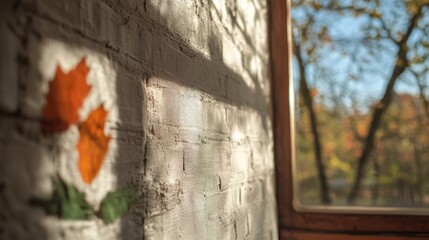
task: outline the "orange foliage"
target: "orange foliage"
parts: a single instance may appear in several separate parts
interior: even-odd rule
[[[90,183],[95,177],[99,171],[103,162],[105,156],[108,149],[108,144],[112,137],[104,135],[104,129],[107,113],[105,109],[101,106],[92,112],[91,112],[87,119],[79,125],[80,138],[77,147],[79,154],[79,161],[78,165],[80,173],[82,178],[85,183]]]
[[[54,79],[49,84],[49,91],[46,97],[46,103],[43,109],[42,124],[42,132],[46,134],[59,132],[67,130],[70,125],[77,123],[79,119],[78,112],[79,108],[82,106],[84,99],[92,88],[87,84],[86,80],[89,70],[88,66],[86,64],[85,58],[83,58],[74,69],[67,73],[63,71],[60,65],[58,65],[56,71]]]
[[[319,94],[319,90],[318,92],[317,88],[311,88],[310,91],[310,96],[314,98],[315,97]]]

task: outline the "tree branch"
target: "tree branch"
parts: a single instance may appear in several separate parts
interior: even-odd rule
[[[415,28],[422,13],[422,6],[411,19],[406,32],[403,37],[398,43],[399,49],[397,54],[396,63],[387,85],[384,95],[375,108],[372,115],[372,119],[369,127],[364,146],[358,161],[358,166],[354,181],[354,182],[348,196],[348,203],[352,204],[355,202],[361,187],[361,183],[364,176],[364,171],[374,146],[375,136],[378,129],[381,123],[382,118],[391,103],[393,97],[395,84],[398,78],[405,70],[408,66],[407,55],[408,50],[406,44],[411,34]]]
[[[322,145],[320,139],[318,123],[316,113],[314,107],[313,100],[307,83],[306,76],[305,64],[301,54],[301,49],[299,45],[293,40],[293,51],[297,59],[299,67],[300,75],[299,86],[299,90],[303,98],[305,106],[310,116],[311,127],[311,131],[313,135],[313,143],[315,151],[315,158],[321,190],[320,192],[321,200],[324,204],[330,204],[331,200],[329,194],[330,191],[328,186],[325,168],[322,157]]]
[[[428,119],[429,121],[429,100],[427,100],[425,93],[426,87],[421,79],[421,75],[425,74],[425,73],[429,72],[429,68],[427,68],[420,74],[410,69],[410,71],[414,76],[416,80],[417,84],[419,88],[419,96],[423,106],[426,116]]]

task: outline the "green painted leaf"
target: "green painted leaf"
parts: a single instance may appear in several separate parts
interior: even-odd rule
[[[64,180],[59,177],[55,177],[53,180],[54,186],[54,191],[51,199],[46,200],[44,199],[32,199],[29,203],[35,206],[40,207],[45,210],[45,212],[51,215],[54,215],[62,219],[75,220],[84,220],[88,219],[93,215],[93,211],[90,205],[86,202],[84,193],[79,192],[77,188],[70,184],[65,182]]]
[[[138,198],[138,187],[133,187],[122,189],[108,193],[101,203],[99,212],[95,213],[91,205],[86,202],[84,193],[80,192],[76,187],[66,182],[58,176],[53,178],[54,190],[52,197],[49,199],[37,199],[35,198],[30,201],[30,204],[44,209],[47,214],[56,216],[65,220],[88,220],[90,217],[95,215],[103,220],[106,224],[111,223],[126,213],[133,204],[137,202]]]
[[[109,192],[106,196],[101,203],[100,210],[98,215],[102,219],[104,223],[111,223],[123,215],[128,212],[129,208],[138,201],[139,196],[137,187],[131,187],[129,188],[121,189],[113,192]]]

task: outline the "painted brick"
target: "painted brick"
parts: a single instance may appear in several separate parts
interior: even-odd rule
[[[267,5],[265,0],[216,1],[198,0],[170,1],[146,0],[127,0],[123,1],[103,0],[38,1],[26,0],[12,8],[13,0],[1,2],[0,31],[5,37],[0,40],[2,44],[10,46],[1,60],[0,109],[9,114],[0,116],[0,150],[7,157],[0,159],[0,183],[5,185],[7,199],[14,204],[3,209],[8,219],[0,217],[0,228],[7,225],[6,239],[28,239],[30,235],[45,239],[277,239],[277,234],[272,131],[270,112],[270,90],[267,21]],[[44,136],[40,131],[41,113],[50,81],[58,65],[68,71],[84,56],[91,70],[87,80],[92,89],[79,112],[80,120],[85,119],[94,108],[102,105],[109,111],[104,132],[113,137],[100,171],[91,184],[84,184],[77,169],[78,153],[75,148],[79,134],[78,125],[54,136]],[[58,174],[86,194],[85,199],[97,210],[102,198],[110,191],[132,185],[138,186],[142,196],[130,213],[111,224],[105,224],[96,217],[80,221],[69,221],[49,216],[39,209],[28,205],[28,199],[37,196],[48,196],[52,191],[49,179]]]
[[[18,66],[17,62],[19,45],[18,44],[18,38],[16,37],[8,26],[9,22],[8,21],[11,13],[6,11],[10,5],[10,4],[6,6],[1,6],[0,13],[0,35],[2,36],[0,39],[0,46],[3,46],[2,51],[2,56],[0,59],[0,79],[2,80],[0,83],[0,110],[8,112],[15,112],[18,108],[18,87],[19,89],[18,80]],[[5,5],[6,3],[2,3]]]

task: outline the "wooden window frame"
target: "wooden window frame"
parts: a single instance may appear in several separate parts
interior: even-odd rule
[[[293,146],[293,123],[291,119],[293,108],[291,98],[293,93],[292,84],[292,68],[290,6],[290,0],[269,0],[270,57],[271,65],[274,134],[274,152],[276,168],[277,197],[279,228],[279,235],[281,239],[311,240],[342,239],[354,240],[359,239],[382,239],[386,240],[401,239],[429,239],[429,216],[409,215],[354,213],[305,212],[295,210],[293,204],[293,197],[294,189],[292,175],[292,163],[294,151]]]

